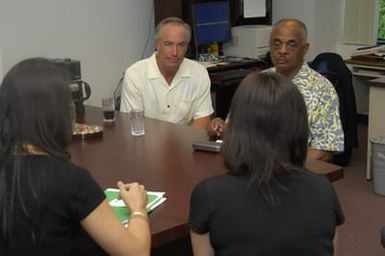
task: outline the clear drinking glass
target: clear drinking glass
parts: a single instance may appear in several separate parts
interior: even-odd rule
[[[130,112],[130,122],[131,134],[134,136],[141,136],[145,134],[144,114],[144,110],[134,109]]]
[[[112,97],[105,97],[103,98],[102,99],[102,107],[104,119],[103,118],[104,122],[111,122],[115,121],[115,117],[114,112],[115,114],[114,98]]]

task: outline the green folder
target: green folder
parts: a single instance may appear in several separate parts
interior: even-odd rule
[[[117,202],[117,200],[119,196],[119,190],[114,188],[107,188],[104,192],[108,201],[119,220],[123,223],[127,222],[131,214],[131,210],[127,207],[123,205],[121,201]],[[158,206],[166,200],[164,196],[165,192],[160,192],[148,191],[147,193],[148,201],[146,209],[148,213],[155,209]]]

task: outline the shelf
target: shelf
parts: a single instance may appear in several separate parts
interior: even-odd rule
[[[365,77],[372,78],[376,78],[385,77],[385,74],[378,74],[370,72],[353,72],[351,73],[355,76]]]

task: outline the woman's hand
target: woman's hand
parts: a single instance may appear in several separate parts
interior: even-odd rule
[[[126,184],[121,181],[117,181],[117,187],[118,187],[120,191],[119,196],[120,194],[120,197],[131,210],[132,211],[139,211],[144,213],[146,212],[147,198],[147,193],[144,186],[136,182]]]

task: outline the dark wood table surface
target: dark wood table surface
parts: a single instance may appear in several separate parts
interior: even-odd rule
[[[216,153],[193,151],[192,142],[200,140],[208,140],[205,131],[152,119],[145,119],[145,136],[135,137],[131,135],[129,127],[129,119],[128,114],[115,112],[116,120],[114,125],[104,126],[103,138],[74,141],[69,147],[72,162],[87,169],[101,186],[102,188],[115,187],[118,180],[129,182],[136,181],[145,185],[147,190],[160,191],[166,192],[167,200],[150,214],[150,221],[152,236],[152,247],[154,248],[179,239],[188,235],[188,228],[187,224],[190,194],[195,185],[204,178],[225,173],[221,155]],[[306,162],[307,168],[314,172],[323,173],[332,181],[343,178],[343,171],[342,167],[316,160]],[[101,108],[86,106],[85,115],[80,121],[89,124],[103,125]]]

